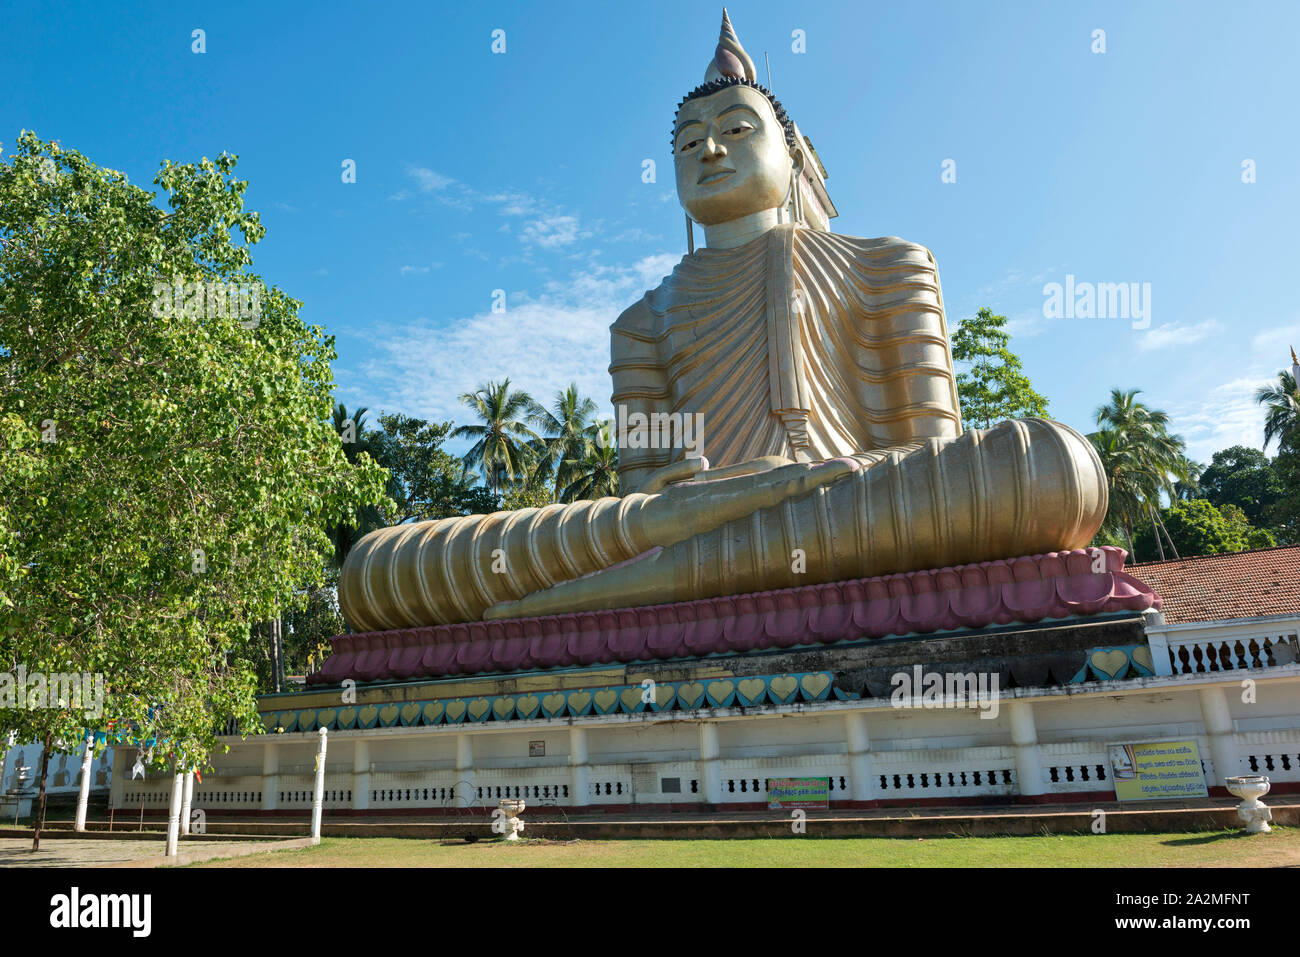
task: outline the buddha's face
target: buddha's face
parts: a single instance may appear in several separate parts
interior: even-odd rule
[[[790,186],[792,163],[782,127],[767,97],[751,87],[735,85],[685,103],[679,111],[674,142],[674,156],[677,190],[680,202],[694,221],[707,226],[726,222],[783,204]]]

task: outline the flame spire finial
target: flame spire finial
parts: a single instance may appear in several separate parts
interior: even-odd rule
[[[713,58],[706,71],[705,83],[730,76],[757,82],[756,65],[743,48],[729,18],[726,8],[724,7],[719,38]]]

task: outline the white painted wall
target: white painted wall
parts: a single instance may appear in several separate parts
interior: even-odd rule
[[[745,804],[763,800],[767,777],[824,776],[833,778],[832,799],[924,799],[1111,791],[1107,744],[1186,739],[1197,740],[1211,787],[1226,773],[1215,765],[1215,754],[1236,761],[1226,774],[1259,770],[1277,781],[1300,781],[1300,664],[1240,674],[1182,675],[1003,693],[996,718],[980,718],[980,709],[894,709],[887,700],[804,704],[764,710],[594,716],[570,719],[332,732],[325,806],[383,809],[451,807],[471,796],[475,807],[494,807],[498,797],[523,797],[540,805],[706,803],[706,763],[716,775],[717,802]],[[195,787],[195,807],[234,809],[263,807],[263,745],[272,740],[278,751],[276,807],[308,810],[316,735],[291,733],[232,741],[231,751],[214,759],[218,771]],[[155,780],[123,782],[126,806],[164,807],[171,779],[160,773]],[[1209,729],[1202,701],[1223,694],[1228,724]],[[849,755],[849,713],[865,722],[865,748]],[[574,727],[584,729],[588,763],[571,762]],[[368,782],[356,774],[358,743],[365,742]],[[1242,676],[1256,679],[1254,703],[1242,701]],[[545,740],[546,756],[529,758],[529,741]],[[678,779],[680,792],[663,792],[664,779]],[[1037,775],[1037,785],[1022,786],[1020,774]],[[365,783],[365,801],[348,793]],[[1012,708],[1021,708],[1021,719],[1013,730]],[[853,782],[854,765],[866,780]],[[458,741],[465,761],[458,771]],[[585,784],[585,796],[571,793]]]

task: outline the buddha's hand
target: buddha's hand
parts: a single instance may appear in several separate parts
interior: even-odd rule
[[[713,471],[701,470],[696,481],[672,486],[646,503],[641,514],[644,534],[652,544],[666,546],[720,526],[851,475],[860,467],[853,459],[840,458],[818,463],[792,463],[775,455]]]
[[[766,456],[718,469],[709,469],[707,457],[689,457],[659,468],[652,472],[636,491],[646,494],[654,494],[671,485],[689,481],[705,482],[762,472],[793,463],[789,459],[779,456]]]

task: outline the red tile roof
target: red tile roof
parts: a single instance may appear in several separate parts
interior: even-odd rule
[[[1152,587],[1164,602],[1162,610],[1166,621],[1172,624],[1242,618],[1300,615],[1300,545],[1296,545],[1126,566],[1125,571]]]

